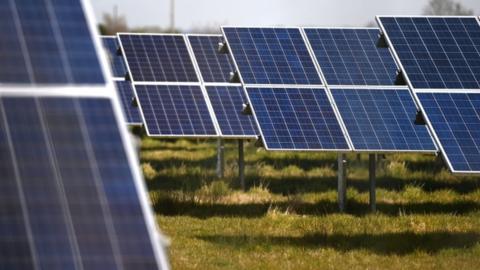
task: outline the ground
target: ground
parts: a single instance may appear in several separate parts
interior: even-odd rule
[[[337,211],[336,194],[336,155],[321,153],[272,153],[254,147],[253,142],[246,143],[246,171],[248,192],[241,192],[237,178],[237,146],[235,141],[226,142],[226,171],[224,179],[215,179],[216,151],[215,141],[197,140],[155,140],[146,138],[142,140],[141,163],[160,229],[170,238],[169,258],[173,269],[417,269],[480,269],[480,178],[452,176],[437,156],[419,154],[391,154],[383,156],[378,163],[377,201],[379,209],[375,215],[368,212],[368,155],[348,155],[348,211],[343,215]]]

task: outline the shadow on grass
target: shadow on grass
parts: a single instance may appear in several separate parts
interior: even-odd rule
[[[338,207],[336,203],[329,201],[321,201],[316,203],[294,202],[260,203],[230,204],[214,203],[198,203],[190,201],[182,202],[167,198],[161,199],[154,204],[154,209],[156,213],[168,216],[189,216],[199,218],[222,217],[239,217],[252,218],[265,216],[271,208],[279,212],[287,212],[302,215],[325,215],[338,213]],[[377,213],[392,216],[408,214],[440,214],[444,213],[461,215],[476,211],[480,211],[480,204],[472,202],[438,203],[421,203],[389,204],[388,203],[377,203]],[[357,216],[362,216],[370,213],[368,204],[350,201],[347,203],[347,213]]]
[[[240,235],[236,236],[228,235],[219,235],[197,236],[198,239],[211,242],[216,244],[242,248],[256,246],[278,246],[287,247],[291,246],[295,247],[312,248],[332,248],[338,251],[345,252],[360,250],[366,250],[381,255],[407,255],[414,252],[425,252],[430,254],[437,253],[443,250],[450,249],[467,249],[472,247],[479,243],[480,239],[480,234],[472,233],[435,232],[418,234],[410,232],[402,233],[364,234],[349,235],[341,234],[326,235],[328,234],[314,234],[297,237],[283,236],[256,236]]]
[[[281,179],[268,178],[264,178],[260,181],[257,177],[248,176],[246,179],[247,189],[260,184],[266,185],[271,193],[285,195],[308,192],[313,193],[336,191],[337,187],[337,177],[310,178],[296,177],[285,177]],[[424,192],[432,192],[442,190],[451,190],[461,194],[468,194],[480,188],[480,180],[459,180],[454,182],[419,179],[404,179],[389,177],[384,177],[377,179],[376,184],[377,188],[384,189],[388,191],[402,191],[407,186],[413,186],[421,188]],[[148,186],[150,190],[161,190],[165,191],[176,190],[181,190],[185,183],[190,181],[195,183],[203,181],[205,179],[198,179],[199,175],[166,176],[162,175],[148,182]],[[369,191],[369,181],[361,179],[347,180],[347,187],[352,188],[362,193]],[[206,168],[210,168],[208,172],[211,181],[215,180],[215,164],[210,162],[189,162],[182,165],[185,166],[200,166],[202,163]],[[232,179],[226,179],[234,188],[238,186],[238,179],[234,178]],[[158,170],[161,168],[155,163],[151,163],[154,168]]]

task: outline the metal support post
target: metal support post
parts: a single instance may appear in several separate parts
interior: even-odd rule
[[[370,202],[370,209],[372,213],[376,212],[376,154],[369,154],[369,182]]]
[[[344,212],[346,208],[346,155],[344,154],[339,154],[338,157],[338,199],[339,211]]]
[[[240,183],[242,190],[246,191],[245,176],[245,172],[244,153],[244,141],[240,139],[238,142],[238,159],[239,177]]]
[[[219,178],[224,178],[224,169],[225,165],[224,150],[224,142],[222,139],[218,139],[217,144],[217,167],[216,171],[218,179]]]

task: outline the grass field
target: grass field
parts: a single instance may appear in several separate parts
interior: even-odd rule
[[[160,228],[171,239],[170,258],[172,269],[405,269],[480,269],[480,178],[452,176],[437,157],[426,155],[388,155],[378,162],[377,201],[378,213],[368,213],[368,156],[349,155],[348,167],[348,211],[344,214],[338,213],[336,199],[336,155],[320,153],[272,153],[253,147],[252,143],[246,143],[246,172],[248,192],[239,192],[237,176],[237,146],[235,142],[226,143],[226,177],[220,180],[215,178],[216,155],[215,141],[160,140],[144,139],[142,143],[141,162]]]

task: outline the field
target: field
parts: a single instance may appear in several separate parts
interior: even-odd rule
[[[246,144],[246,172],[248,192],[241,192],[237,178],[237,143],[226,142],[226,164],[225,179],[215,179],[216,153],[215,141],[155,140],[146,138],[142,140],[141,163],[160,228],[170,239],[170,261],[173,269],[409,269],[480,269],[480,178],[451,176],[439,158],[429,155],[387,155],[378,162],[377,201],[377,214],[370,214],[368,210],[368,155],[350,155],[348,166],[348,211],[344,214],[338,213],[336,199],[336,155],[320,153],[271,153],[254,147],[252,142]]]

